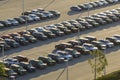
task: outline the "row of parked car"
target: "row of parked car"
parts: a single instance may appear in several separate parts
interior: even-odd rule
[[[29,59],[26,57],[21,55],[15,56],[14,56],[11,58],[7,58],[2,61],[0,61],[2,63],[6,66],[5,70],[7,75],[6,76],[6,77],[11,78],[11,76],[17,77],[20,76],[24,75],[28,73],[35,72],[37,68],[38,69],[45,69],[50,66],[55,66],[56,64],[65,63],[66,61],[70,61],[74,59],[75,58],[79,58],[83,55],[89,55],[91,51],[95,50],[99,50],[98,49],[103,51],[108,48],[111,48],[117,45],[120,45],[120,35],[116,34],[111,37],[107,37],[104,39],[99,39],[99,41],[96,37],[92,36],[89,36],[81,37],[78,39],[74,40],[70,40],[70,41],[55,45],[55,47],[56,51],[50,53],[46,56],[39,56],[38,59]]]
[[[76,6],[72,6],[69,8],[73,11],[82,11],[87,10],[90,9],[88,10],[94,9],[100,7],[107,6],[111,4],[115,4],[119,2],[120,2],[120,0],[99,0],[97,1],[91,2],[77,5]]]
[[[19,76],[25,75],[25,74],[34,72],[38,69],[42,70],[45,69],[50,66],[55,66],[56,64],[65,63],[66,60],[70,61],[71,60],[74,58],[78,58],[82,55],[80,53],[72,49],[68,48],[66,48],[65,51],[58,51],[56,55],[56,53],[50,53],[46,56],[39,56],[38,59],[30,59],[30,60],[26,57],[21,55],[15,56],[11,58],[7,58],[2,61],[0,61],[2,63],[5,65],[5,70],[7,75],[5,77],[11,78],[11,76],[14,76],[16,78]]]
[[[15,33],[11,33],[6,35],[1,36],[0,40],[5,42],[5,48],[3,49],[8,50],[13,47],[14,48],[19,47],[21,45],[28,45],[28,44],[37,42],[39,40],[45,40],[57,37],[58,36],[63,37],[61,36],[67,35],[73,33],[81,32],[82,31],[87,30],[98,27],[102,25],[108,24],[119,21],[120,19],[120,8],[116,8],[118,9],[115,9],[103,12],[96,14],[94,14],[88,17],[79,18],[66,21],[63,21],[63,22],[50,25],[42,26],[44,27],[39,27],[27,30],[28,31],[20,31]]]
[[[2,28],[14,26],[18,26],[24,24],[28,23],[26,24],[39,21],[53,18],[57,17],[57,19],[60,15],[60,12],[55,10],[47,11],[42,8],[37,8],[39,9],[34,9],[30,11],[26,11],[23,13],[21,14],[23,15],[15,18],[8,18],[7,20],[1,21],[0,22],[0,28]]]
[[[90,51],[95,50],[97,49],[102,50],[104,51],[105,49],[110,48],[117,45],[120,45],[120,35],[116,34],[111,37],[107,37],[104,39],[97,40],[97,38],[93,36],[91,36],[81,37],[75,40],[71,40],[67,42],[65,42],[55,45],[55,49],[58,50],[63,50],[67,48],[71,48],[76,50],[82,54],[90,54]]]

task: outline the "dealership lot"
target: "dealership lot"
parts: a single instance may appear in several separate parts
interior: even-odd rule
[[[61,37],[54,39],[49,40],[41,43],[39,42],[35,44],[30,45],[25,47],[21,47],[20,49],[12,50],[5,52],[5,54],[11,54],[10,56],[21,54],[24,54],[25,56],[29,56],[29,58],[36,58],[40,55],[46,55],[54,49],[55,44],[57,44],[63,42],[63,41],[66,42],[68,41],[76,38],[76,34],[72,34],[67,36]],[[70,66],[69,71],[70,79],[73,80],[90,80],[88,79],[92,77],[90,66],[87,62],[88,61],[84,61],[83,60],[87,60],[85,59],[89,56],[84,56],[79,60],[77,59],[75,60],[76,64]],[[104,26],[94,29],[90,30],[80,33],[80,36],[92,35],[100,39],[104,38],[108,36],[112,36],[114,34],[119,34],[120,29],[119,28],[120,23],[118,22],[114,22],[116,23]],[[28,79],[37,80],[52,80],[56,79],[56,78],[60,73],[62,69],[60,69],[66,66],[60,65],[57,66],[49,68],[49,70],[42,71],[35,73],[29,74],[25,76],[18,78],[20,80],[23,78],[25,78],[25,80],[30,80]],[[61,6],[63,5],[59,5],[59,6],[54,8],[54,7],[53,5],[49,7],[50,9],[55,8],[60,10],[62,13],[60,19],[52,20],[47,22],[43,22],[43,23],[29,25],[29,28],[41,26],[55,23],[60,22],[66,20],[72,19],[78,17],[79,14],[75,13],[67,12],[69,11],[69,7],[68,6],[72,5],[77,3],[79,1],[72,3],[73,0],[68,0],[70,1],[64,1],[70,4],[67,5],[63,4],[65,8],[64,10]],[[119,48],[117,47],[113,48],[112,47],[111,51],[108,50],[107,52],[109,53],[110,51],[110,54],[107,54],[108,61],[109,65],[108,68],[108,72],[110,72],[119,68],[119,64],[117,64],[119,61]],[[116,4],[116,5],[99,9],[99,10],[90,11],[90,14],[92,14],[107,10],[109,9],[110,10],[116,8],[118,8],[120,5],[118,4]],[[15,32],[21,30],[26,29],[23,27],[19,27],[21,28],[9,29],[5,29],[9,31],[7,33]],[[83,13],[83,16],[87,16],[87,12],[86,11],[84,15]],[[80,71],[75,73],[77,74],[71,74],[73,73],[78,70]],[[64,75],[61,79],[61,80],[65,79],[65,77]],[[111,61],[112,58],[114,58],[115,59]],[[74,61],[70,63],[70,64],[74,63]],[[63,3],[61,0],[60,3]],[[117,66],[112,66],[112,65],[116,65]],[[50,72],[48,75],[47,72]],[[60,2],[58,1],[59,2],[55,4],[57,4]],[[82,61],[84,62],[78,62],[81,61]],[[69,13],[68,14],[68,15],[65,14]],[[11,18],[13,16],[12,14]],[[2,31],[0,31],[0,32],[4,32]],[[81,66],[85,65],[84,66],[84,67]],[[53,72],[50,71],[54,70],[53,71]],[[88,75],[88,77],[85,76]],[[71,15],[72,14],[74,15]],[[116,49],[118,50],[115,50]],[[114,62],[115,61],[117,62]],[[85,74],[87,75],[84,75]]]

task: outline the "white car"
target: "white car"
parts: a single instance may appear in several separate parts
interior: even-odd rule
[[[73,56],[64,51],[57,51],[56,54],[58,54],[65,59],[69,61],[73,59]]]

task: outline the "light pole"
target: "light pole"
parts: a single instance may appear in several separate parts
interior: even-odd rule
[[[65,60],[66,64],[66,80],[69,80],[68,71],[68,60]]]
[[[106,65],[103,71],[104,73],[105,76],[106,74]],[[104,56],[106,52],[105,48],[103,51],[104,54]]]
[[[29,26],[27,26],[28,24],[27,20],[27,16],[24,14],[25,10],[25,4],[24,6],[25,1],[23,0],[22,1],[22,15],[26,17],[25,18],[26,23],[25,21],[26,33],[28,29],[27,27]]]

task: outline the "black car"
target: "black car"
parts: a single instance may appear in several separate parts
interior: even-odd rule
[[[21,45],[28,45],[30,43],[23,37],[19,36],[15,36],[13,39]]]
[[[65,50],[63,50],[74,57],[72,58],[79,58],[81,55],[81,53],[74,49],[70,48],[65,48]]]
[[[78,6],[72,6],[69,8],[73,11],[82,11],[82,9]]]
[[[28,63],[28,62],[20,62],[19,65],[21,66],[29,72],[35,72],[36,70],[36,68],[32,66],[33,65]]]
[[[28,62],[33,65],[35,67],[40,69],[44,69],[48,66],[47,65],[45,62],[44,64],[42,60],[35,60],[33,59]]]
[[[64,58],[62,57],[58,54],[55,54],[51,53],[47,55],[49,56],[47,57],[50,57],[58,63],[63,63],[64,62]]]
[[[10,47],[16,48],[20,46],[19,43],[18,44],[15,40],[6,38],[7,39],[4,39],[7,44],[11,46]]]
[[[99,48],[97,49],[104,50],[106,49],[106,45],[98,41],[92,41],[91,43],[95,46]]]
[[[119,45],[120,44],[120,40],[115,37],[106,37],[106,40],[110,40],[109,41],[114,43],[115,45]]]
[[[54,16],[59,17],[60,16],[60,12],[55,10],[50,10],[49,12],[53,14]]]
[[[48,57],[41,56],[37,58],[39,59],[37,60],[42,60],[45,64],[46,62],[48,66],[54,66],[56,63],[52,58]]]
[[[119,17],[118,17],[113,14],[107,14],[108,17],[114,21],[117,21],[115,22],[119,21]]]
[[[46,35],[45,35],[41,32],[33,32],[31,35],[40,40],[47,40],[48,39]]]
[[[31,35],[27,34],[23,34],[22,37],[23,37],[28,41],[31,43],[33,43],[37,42],[37,39]]]
[[[21,75],[25,75],[27,73],[26,69],[23,68],[23,67],[16,64],[13,64],[9,67],[16,72],[17,72],[17,74]]]
[[[21,17],[17,17],[13,19],[17,20],[20,24],[25,24],[26,21],[24,21],[26,20]]]

